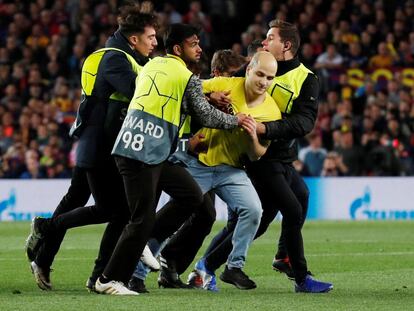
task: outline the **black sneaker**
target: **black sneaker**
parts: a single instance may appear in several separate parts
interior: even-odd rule
[[[172,261],[160,256],[160,262],[161,266],[160,273],[158,279],[158,285],[160,289],[161,287],[166,288],[189,289],[190,289],[194,288],[193,287],[189,285],[182,282],[178,275],[177,271],[176,273],[175,263]]]
[[[52,285],[50,279],[50,275],[51,269],[49,268],[41,268],[41,267],[37,265],[35,261],[32,261],[30,265],[33,274],[36,282],[39,288],[43,290],[50,290],[52,289]]]
[[[145,293],[149,293],[149,292],[146,288],[144,281],[136,277],[132,277],[129,282],[128,285],[128,289],[142,294]]]
[[[94,293],[99,293],[96,291],[95,284],[97,279],[95,278],[90,277],[87,281],[85,287],[86,285],[86,288],[89,292]]]
[[[235,285],[237,288],[245,290],[257,288],[255,282],[250,279],[249,278],[240,268],[233,268],[229,269],[226,265],[224,272],[221,273],[220,278],[222,281],[231,284]]]
[[[26,240],[25,248],[27,257],[30,262],[34,261],[36,257],[38,251],[40,247],[43,242],[44,236],[43,228],[44,224],[48,221],[44,218],[40,217],[36,217],[32,219],[31,226],[30,234]]]
[[[290,263],[289,257],[287,257],[280,259],[274,258],[272,264],[273,269],[280,272],[286,274],[287,276],[290,280],[294,280],[295,279],[294,274],[292,267]]]
[[[184,283],[179,277],[177,273],[166,272],[165,270],[161,270],[160,274],[158,278],[158,284],[159,288],[166,288],[187,289],[193,289],[193,287],[189,285]]]

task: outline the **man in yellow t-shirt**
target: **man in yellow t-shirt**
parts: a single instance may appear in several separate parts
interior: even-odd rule
[[[207,128],[203,128],[196,133],[204,137],[203,141],[208,147],[205,153],[200,153],[198,156],[199,161],[208,166],[214,166],[222,164],[226,164],[235,167],[242,167],[242,160],[244,156],[249,154],[249,146],[251,143],[251,138],[244,130],[240,128],[229,131]],[[216,92],[222,90],[231,91],[232,104],[230,110],[232,114],[242,113],[249,115],[259,122],[265,122],[277,120],[281,118],[281,113],[274,101],[268,93],[266,93],[262,102],[258,102],[251,104],[246,104],[246,93],[245,88],[249,88],[252,83],[250,79],[247,80],[241,77],[220,77],[203,81],[203,92],[206,93]]]
[[[277,63],[272,55],[267,52],[258,52],[252,60],[246,72],[246,78],[217,78],[203,82],[204,92],[219,91],[231,91],[233,114],[240,112],[252,116],[244,122],[243,129],[236,129],[228,131],[203,128],[197,133],[195,137],[203,137],[203,142],[209,146],[206,152],[202,152],[195,156],[180,152],[173,155],[169,160],[183,163],[205,193],[213,189],[220,198],[228,204],[229,221],[234,221],[238,218],[233,238],[233,248],[228,258],[225,270],[221,276],[222,281],[233,284],[240,289],[251,289],[257,286],[242,270],[249,246],[253,239],[259,225],[262,212],[260,200],[251,182],[243,168],[243,158],[248,157],[251,161],[258,160],[266,151],[268,143],[259,141],[256,132],[256,121],[273,121],[281,118],[280,112],[275,102],[266,91],[273,81],[274,75],[277,69]],[[173,237],[174,247],[168,243],[161,253],[161,265],[178,259],[171,257],[172,251],[179,244],[186,240],[192,229],[197,230],[190,222],[181,228]],[[214,273],[212,277],[206,278],[204,284],[205,288],[215,285]]]

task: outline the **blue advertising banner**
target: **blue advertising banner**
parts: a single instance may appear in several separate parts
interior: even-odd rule
[[[336,220],[414,220],[414,177],[388,178],[305,178],[306,182],[310,191],[309,206],[307,220],[319,220],[323,219]],[[35,216],[50,217],[70,185],[70,180],[4,180],[0,181],[0,221],[25,221],[30,220]],[[224,221],[227,217],[227,208],[224,202],[217,198],[216,203],[217,219]],[[160,209],[169,199],[167,195],[163,194],[158,205]],[[93,204],[92,198],[88,204]]]
[[[309,178],[305,179],[310,191],[308,219],[330,219],[367,220],[414,220],[414,177],[389,178],[385,177],[379,178],[343,178]]]

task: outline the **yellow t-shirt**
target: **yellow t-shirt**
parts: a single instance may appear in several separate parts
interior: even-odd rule
[[[241,167],[241,157],[246,154],[250,139],[243,129],[239,128],[231,130],[223,130],[207,128],[201,128],[198,133],[202,133],[205,137],[204,141],[207,145],[208,149],[206,153],[200,153],[198,157],[201,162],[208,166],[216,166],[221,164],[225,164],[237,167]],[[262,122],[267,122],[281,119],[281,114],[277,105],[270,95],[266,91],[266,98],[262,104],[251,107],[247,106],[245,98],[244,84],[245,78],[241,77],[220,77],[203,81],[203,92],[207,93],[223,91],[231,91],[230,96],[232,103],[234,114],[243,113],[250,115],[257,121]]]

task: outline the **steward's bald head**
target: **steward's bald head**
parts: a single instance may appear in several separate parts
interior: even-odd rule
[[[253,55],[248,67],[263,70],[261,69],[265,69],[267,74],[271,74],[271,75],[275,76],[278,68],[277,62],[275,58],[270,52],[266,51],[259,51]]]

